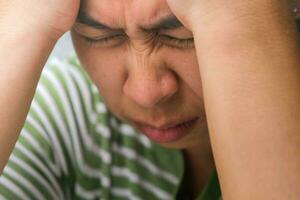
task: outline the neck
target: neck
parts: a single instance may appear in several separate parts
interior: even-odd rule
[[[195,198],[199,195],[207,183],[212,173],[215,169],[215,165],[212,152],[211,146],[208,135],[207,138],[201,138],[201,142],[198,143],[198,144],[184,150],[185,167],[185,171],[186,179],[188,182],[189,187],[191,190],[192,197]]]

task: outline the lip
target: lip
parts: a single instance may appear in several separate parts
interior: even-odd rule
[[[188,134],[192,128],[193,128],[197,121],[198,121],[199,117],[195,117],[193,118],[189,118],[189,119],[173,121],[165,123],[161,125],[152,125],[147,123],[139,122],[134,122],[135,125],[141,132],[154,141],[158,143],[168,143],[176,141]]]

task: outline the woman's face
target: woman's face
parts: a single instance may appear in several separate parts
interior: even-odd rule
[[[118,117],[136,127],[156,142],[168,147],[187,148],[198,143],[203,137],[207,137],[208,133],[203,101],[200,75],[193,42],[192,33],[183,27],[171,13],[165,0],[153,0],[149,1],[139,0],[90,0],[82,3],[82,10],[79,19],[82,23],[76,23],[72,30],[72,37],[79,59],[99,89],[109,109]],[[92,23],[90,18],[95,19]]]

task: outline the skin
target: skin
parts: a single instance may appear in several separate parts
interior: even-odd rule
[[[243,199],[284,199],[288,196],[291,200],[299,198],[300,145],[299,130],[300,107],[299,36],[294,23],[296,17],[291,14],[291,1],[284,2],[280,1],[254,0],[246,3],[235,0],[227,1],[222,4],[217,0],[200,3],[196,0],[169,0],[170,11],[165,1],[91,1],[84,6],[94,17],[109,25],[114,25],[118,28],[125,28],[128,37],[126,44],[112,47],[88,47],[76,32],[76,23],[72,30],[73,40],[80,59],[101,91],[110,109],[120,118],[130,123],[136,116],[150,123],[161,123],[177,114],[199,116],[200,120],[194,130],[181,140],[168,144],[162,144],[168,147],[184,149],[187,166],[193,174],[194,180],[190,179],[194,196],[199,192],[214,164],[212,157],[212,151],[215,159],[224,199],[236,200]],[[42,21],[27,20],[12,30],[12,23],[17,17],[18,12],[5,13],[10,10],[25,10],[15,5],[1,3],[9,9],[0,9],[0,13],[5,11],[4,20],[0,21],[1,27],[9,27],[12,33],[8,34],[2,33],[0,54],[1,66],[12,66],[14,70],[1,67],[1,73],[4,78],[0,79],[0,90],[7,94],[0,97],[0,107],[5,109],[0,110],[1,130],[0,138],[1,166],[5,163],[23,123],[42,67],[58,35],[69,29],[68,25],[72,20],[54,26],[58,17],[63,13],[71,17],[75,12],[60,10],[48,17],[50,26],[40,25]],[[165,15],[173,12],[188,29],[167,32],[174,37],[187,38],[193,33],[195,40],[195,48],[182,48],[163,46],[155,48],[147,42],[150,36],[138,31],[138,26],[147,25]],[[36,28],[31,34],[36,36],[24,41],[25,33],[21,30],[31,31],[23,25],[32,22],[31,26]],[[5,50],[13,48],[21,40],[24,45],[17,49],[13,56]],[[12,102],[18,99],[17,106],[9,107],[7,102]],[[51,35],[51,41],[39,35]],[[7,82],[13,83],[9,91],[6,86]],[[91,30],[85,30],[92,34],[100,34]],[[51,31],[46,27],[54,27]],[[205,169],[202,174],[199,169]]]
[[[300,138],[299,133],[300,103],[300,60],[299,33],[295,25],[295,15],[291,12],[293,2],[289,1],[233,1],[229,2],[207,1],[207,5],[199,3],[195,0],[184,1],[178,0],[170,0],[174,11],[194,33],[197,53],[203,86],[203,93],[211,141],[224,199],[299,199],[300,193],[299,183],[300,179]],[[205,23],[206,30],[199,28]],[[212,19],[219,19],[212,23]],[[192,12],[196,9],[200,12]],[[184,15],[185,12],[192,15]],[[195,21],[191,19],[200,19]]]
[[[189,184],[195,186],[191,189],[194,197],[201,191],[214,167],[214,163],[208,131],[201,77],[196,54],[201,50],[205,51],[210,48],[199,47],[197,52],[193,46],[185,48],[161,40],[162,45],[158,48],[153,48],[154,44],[150,40],[160,39],[160,35],[167,35],[176,38],[189,38],[193,36],[189,29],[194,33],[198,33],[196,38],[199,44],[207,44],[211,39],[207,37],[199,27],[205,27],[212,32],[218,24],[209,23],[214,15],[209,13],[213,10],[220,10],[216,1],[201,5],[196,1],[191,0],[186,4],[176,1],[170,2],[178,17],[187,28],[183,27],[166,31],[159,30],[157,35],[143,32],[139,27],[147,27],[159,21],[165,17],[173,15],[166,1],[157,0],[148,2],[138,1],[94,1],[83,3],[82,10],[89,14],[94,20],[106,25],[114,30],[103,29],[99,30],[79,23],[74,25],[72,32],[73,41],[80,60],[98,87],[111,111],[120,118],[132,124],[134,120],[140,120],[152,124],[162,123],[178,117],[200,117],[195,128],[184,137],[174,142],[161,144],[167,147],[183,149],[185,154],[186,168],[189,173],[187,177],[194,177]],[[216,87],[214,82],[206,85],[207,95],[215,95],[214,99],[207,98],[206,108],[210,110],[214,117],[209,121],[214,122],[220,115],[220,111],[214,111],[217,106],[224,105],[224,112],[222,116],[228,116],[228,119],[235,119],[240,116],[249,122],[254,114],[247,113],[250,119],[235,113],[239,111],[239,106],[230,105],[224,97],[230,98],[233,102],[237,102],[231,98],[241,91],[232,90],[226,94],[220,92],[216,94],[209,91],[217,91],[222,85]],[[93,38],[97,37],[106,38],[116,34],[126,35],[126,38],[115,38],[104,44],[99,43],[92,46],[82,39],[82,36]],[[210,131],[212,135],[225,131],[224,126],[213,122],[212,130],[217,127],[218,131]],[[229,16],[227,12],[221,11],[217,13],[229,22],[237,16]],[[216,66],[225,66],[225,59],[220,55],[220,61]],[[243,8],[243,4],[237,3],[229,9]],[[197,57],[211,62],[212,56],[207,55],[206,60],[201,54]],[[211,70],[203,64],[202,66],[204,73],[209,74]],[[224,99],[224,103],[212,103],[215,99]],[[232,72],[237,78],[240,74],[232,68]],[[257,126],[250,127],[245,124],[249,132]],[[228,114],[227,107],[232,107],[232,113]],[[219,161],[225,155],[219,153]],[[224,70],[224,74],[228,74],[230,70]],[[220,80],[228,80],[220,75]],[[242,15],[245,10],[241,9],[241,13],[236,13]],[[228,30],[237,26],[228,26]],[[245,103],[242,109],[248,108]],[[200,19],[196,22],[190,19]],[[219,146],[225,145],[221,141]],[[247,151],[241,148],[241,152]],[[210,83],[211,79],[205,82]],[[233,128],[227,131],[232,132]],[[197,7],[197,12],[193,11]],[[218,167],[221,172],[222,167]],[[225,49],[222,53],[229,50]],[[205,17],[201,16],[206,13]]]
[[[0,129],[0,175],[12,151],[25,121],[42,69],[47,59],[59,37],[65,32],[70,29],[74,23],[79,7],[79,0],[48,0],[46,5],[44,2],[36,0],[26,1],[18,0],[10,1],[0,0],[0,58],[1,62],[0,67],[0,89],[4,94],[0,96],[0,118],[1,122]],[[14,52],[9,50],[14,48]]]
[[[174,16],[168,6],[166,1],[157,0],[153,1],[113,1],[99,1],[95,0],[88,2],[82,6],[82,10],[90,15],[95,20],[116,30],[104,29],[100,30],[82,23],[77,23],[73,26],[72,35],[74,45],[80,60],[101,92],[107,105],[114,114],[123,120],[133,124],[133,120],[146,122],[153,125],[170,121],[171,119],[200,117],[195,126],[186,136],[176,141],[162,144],[167,147],[184,149],[187,167],[193,172],[188,177],[198,177],[190,180],[195,187],[195,195],[200,191],[214,168],[214,164],[208,134],[207,123],[204,109],[202,87],[196,54],[193,42],[187,47],[163,39],[162,34],[179,39],[187,39],[193,37],[191,32],[183,26],[168,30],[155,30],[148,32],[142,31],[139,26],[147,27],[160,21],[167,16]],[[90,38],[106,38],[116,34],[126,34],[128,38],[117,37],[106,43],[96,43],[92,45],[84,40],[82,36]],[[197,169],[202,169],[200,173],[194,173]],[[160,39],[160,42],[153,42]]]
[[[89,1],[83,10],[96,20],[116,29],[122,29],[120,34],[127,35],[128,38],[117,37],[104,44],[97,44],[91,45],[84,40],[82,36],[89,37],[101,37],[106,38],[118,34],[118,30],[107,30],[109,29],[98,30],[92,27],[79,23],[75,24],[72,30],[72,35],[75,48],[83,65],[99,88],[104,97],[105,101],[114,114],[126,121],[132,122],[134,120],[146,121],[151,124],[156,124],[161,123],[182,117],[201,117],[195,130],[185,138],[179,141],[165,145],[170,147],[183,148],[195,145],[203,135],[207,135],[207,129],[202,94],[201,83],[195,50],[192,43],[186,48],[163,39],[161,35],[167,35],[176,38],[181,38],[185,39],[192,38],[192,33],[183,27],[171,30],[164,30],[158,31],[159,36],[154,35],[156,31],[144,32],[138,26],[148,26],[164,18],[164,16],[173,16],[166,2],[157,0],[145,3],[140,1],[117,1],[113,4],[109,1]],[[161,47],[157,47],[153,50],[153,45],[157,46],[161,43]],[[148,41],[150,40],[162,40],[160,42]],[[118,59],[114,58],[118,55]]]

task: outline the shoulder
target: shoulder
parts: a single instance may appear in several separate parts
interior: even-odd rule
[[[73,115],[82,113],[87,121],[93,121],[96,114],[96,109],[101,109],[106,111],[105,107],[101,99],[98,91],[96,87],[93,83],[88,75],[80,64],[76,56],[74,55],[64,60],[54,58],[49,61],[47,65],[44,69],[41,75],[40,82],[39,82],[34,100],[40,101],[43,96],[43,101],[47,101],[47,107],[52,106],[56,106],[61,113]],[[54,102],[50,103],[51,98]]]

